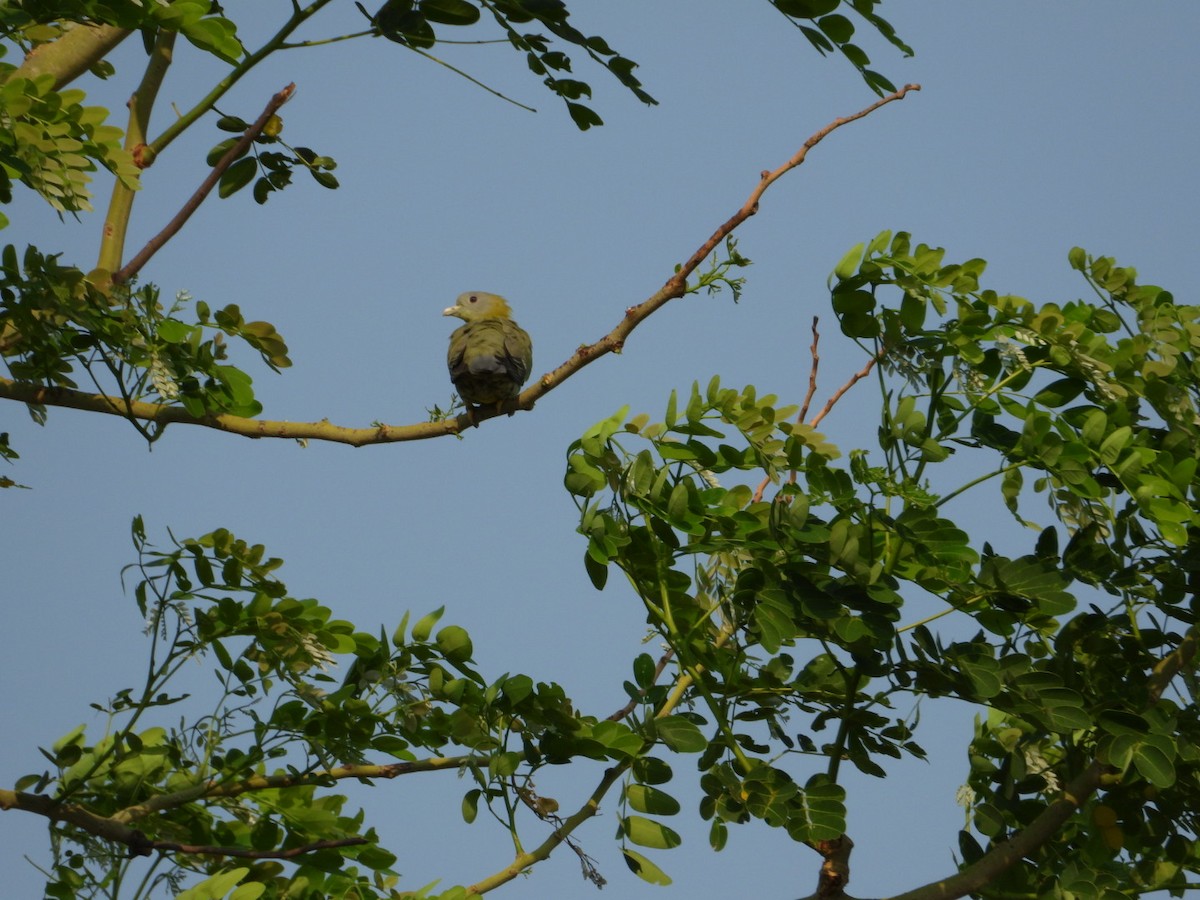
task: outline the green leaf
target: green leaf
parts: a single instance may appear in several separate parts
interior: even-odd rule
[[[674,775],[668,763],[655,757],[640,757],[633,762],[632,773],[639,783],[651,785],[668,783]]]
[[[221,900],[236,886],[244,879],[249,872],[249,867],[238,867],[212,876],[177,895],[176,900]],[[265,885],[257,885],[265,890]],[[251,900],[248,896],[245,900]]]
[[[413,627],[411,632],[411,636],[414,641],[423,642],[427,640],[434,626],[444,613],[445,607],[443,606],[421,618]]]
[[[480,12],[478,8],[465,0],[421,0],[419,7],[420,11],[429,21],[454,26],[465,26],[473,24],[479,20]]]
[[[435,640],[438,648],[448,661],[459,663],[469,662],[473,653],[473,646],[468,633],[462,626],[445,626],[438,633]]]
[[[715,819],[710,827],[709,838],[710,846],[714,851],[719,852],[726,846],[728,838],[728,828],[724,822],[719,819]]]
[[[641,854],[636,851],[627,848],[623,848],[622,852],[626,863],[630,870],[649,883],[661,886],[671,885],[672,881],[665,873]]]
[[[482,792],[479,788],[468,791],[464,796],[461,810],[464,821],[469,824],[474,822],[477,816],[478,808],[478,803]]]
[[[608,575],[608,566],[595,560],[590,553],[584,553],[584,566],[587,574],[593,586],[597,590],[603,590],[606,584]]]
[[[338,179],[330,172],[310,168],[309,171],[314,180],[324,188],[332,190],[337,189],[340,185]]]
[[[815,18],[829,13],[838,8],[841,0],[772,0],[773,5],[786,15],[799,18]]]
[[[638,845],[653,849],[670,849],[680,845],[681,840],[678,834],[666,826],[656,821],[640,816],[635,815],[626,817],[622,821],[622,827],[625,834],[629,839]]]
[[[1041,390],[1034,396],[1034,401],[1041,405],[1051,407],[1060,407],[1071,401],[1081,393],[1086,385],[1083,380],[1075,378],[1063,378],[1052,383]]]
[[[1168,788],[1175,784],[1176,778],[1175,768],[1170,755],[1157,745],[1146,742],[1138,745],[1135,749],[1133,755],[1133,765],[1136,770],[1153,785],[1161,789]]]
[[[708,746],[708,742],[695,724],[682,716],[667,716],[654,721],[655,729],[658,738],[672,750],[682,753],[692,753],[701,752]]]
[[[974,824],[978,831],[988,837],[995,838],[1004,833],[1005,827],[1003,814],[990,803],[979,803],[974,809]]]
[[[568,458],[568,471],[564,477],[564,484],[569,492],[576,496],[588,497],[604,489],[607,485],[607,479],[602,471],[590,463],[585,455],[581,453],[573,453]]]
[[[851,21],[840,14],[825,15],[817,21],[818,26],[824,34],[837,44],[843,44],[853,36],[855,30]]]
[[[165,319],[158,324],[157,333],[160,338],[168,343],[182,343],[188,340],[195,330],[195,326],[172,319]]]
[[[216,123],[216,127],[220,130],[228,132],[243,133],[251,126],[238,116],[221,116]]]
[[[237,64],[245,52],[236,35],[236,27],[233,22],[222,17],[209,16],[184,25],[181,32],[192,44],[211,53],[226,62],[232,64]]]
[[[858,243],[848,251],[834,268],[834,275],[838,281],[845,281],[854,275],[857,271],[864,252],[865,243]]]
[[[393,646],[400,648],[404,646],[406,642],[407,625],[410,615],[410,611],[406,611],[402,617],[391,638]]]
[[[609,750],[612,757],[621,758],[635,757],[645,749],[645,741],[643,737],[633,731],[623,723],[605,720],[594,724],[592,731],[592,738]]]
[[[65,749],[80,743],[86,727],[82,724],[77,726],[69,732],[53,743],[52,748],[55,754],[59,754]]]
[[[507,777],[516,773],[524,760],[523,754],[515,751],[507,751],[493,756],[489,763],[489,770],[494,776]]]
[[[651,786],[636,783],[628,786],[625,792],[630,806],[637,811],[654,815],[676,815],[681,809],[679,802],[672,796]]]
[[[226,198],[247,185],[256,175],[258,168],[257,160],[252,157],[246,157],[239,160],[229,167],[222,175],[219,182],[218,191],[219,197]]]
[[[571,102],[567,102],[568,111],[572,120],[581,131],[585,131],[594,126],[599,126],[603,125],[603,121],[597,113],[588,107],[578,103]]]
[[[844,834],[846,829],[845,790],[841,785],[831,782],[825,775],[814,775],[805,785],[804,796],[809,826],[808,833],[811,840],[832,840]]]

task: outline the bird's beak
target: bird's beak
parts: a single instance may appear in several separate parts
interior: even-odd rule
[[[443,316],[448,316],[461,317],[461,308],[457,306],[452,306],[447,308],[443,312]]]

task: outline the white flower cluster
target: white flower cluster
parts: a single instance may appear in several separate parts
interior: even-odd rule
[[[328,670],[335,660],[332,654],[310,634],[305,634],[301,641],[301,646],[313,660],[315,666],[322,670]]]
[[[997,349],[1006,368],[1019,368],[1025,370],[1030,369],[1030,365],[1024,353],[1023,348],[1007,335],[1001,334],[996,337]],[[1015,337],[1027,344],[1040,342],[1040,338],[1030,332],[1021,329],[1014,333]]]
[[[1050,793],[1058,793],[1062,787],[1059,777],[1052,769],[1038,746],[1027,746],[1022,750],[1026,767],[1030,773],[1040,775],[1045,783],[1045,792]]]
[[[155,351],[151,351],[150,378],[155,390],[164,401],[171,401],[177,399],[179,395],[179,386],[168,369],[162,362]]]
[[[976,792],[968,785],[964,784],[958,788],[955,794],[955,800],[956,804],[969,811],[973,806],[976,799]]]

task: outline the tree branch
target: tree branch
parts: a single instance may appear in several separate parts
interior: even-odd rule
[[[886,350],[881,350],[879,354],[873,357],[859,370],[850,377],[830,398],[819,412],[812,418],[808,424],[815,428],[829,413],[840,399],[859,381],[866,377],[877,363],[886,355]]]
[[[137,401],[128,402],[113,396],[69,389],[16,382],[0,377],[0,398],[38,405],[61,407],[138,419],[164,426],[173,423],[202,426],[250,438],[285,438],[299,440],[319,440],[358,446],[434,438],[463,431],[469,424],[465,415],[453,420],[402,426],[380,425],[362,428],[353,428],[334,425],[327,421],[313,422],[268,421],[223,414],[196,417],[180,407]],[[481,409],[476,418],[485,418]]]
[[[189,845],[151,839],[130,824],[153,814],[204,799],[230,798],[249,792],[314,784],[328,784],[331,780],[385,778],[393,778],[410,773],[456,769],[473,763],[486,764],[488,757],[465,756],[461,757],[437,757],[424,760],[377,765],[359,764],[306,773],[257,776],[232,783],[205,782],[170,794],[160,795],[106,817],[94,813],[81,804],[66,803],[47,795],[0,789],[0,811],[18,810],[41,815],[52,821],[70,824],[91,835],[128,846],[132,856],[148,855],[155,851],[234,856],[250,858],[287,858],[320,849],[366,843],[364,838],[350,838],[327,841],[281,851],[255,851],[236,848]]]
[[[812,340],[810,347],[810,354],[811,362],[810,367],[808,388],[797,416],[797,421],[804,422],[818,387],[818,374],[820,362],[819,344],[820,334],[818,328],[819,318],[814,315],[811,326]]]
[[[404,426],[379,425],[369,428],[350,428],[323,422],[298,423],[245,418],[229,415],[193,416],[182,409],[67,389],[38,386],[0,379],[0,398],[99,412],[162,424],[176,423],[204,426],[252,438],[283,438],[321,440],[357,446],[426,439],[454,434],[503,412],[479,408],[473,418],[464,413],[455,419]],[[657,292],[641,303],[627,308],[624,317],[609,333],[593,343],[581,346],[572,356],[521,393],[515,408],[531,410],[535,402],[592,362],[610,353],[619,352],[636,326],[671,301],[687,294],[687,279],[727,236],[757,212],[762,195],[775,181],[804,162],[809,151],[832,132],[921,87],[911,83],[854,114],[836,119],[809,137],[790,159],[774,170],[763,171],[757,185],[740,208],[709,237]],[[204,197],[192,201],[142,252],[113,277],[118,281],[130,278],[181,225]],[[285,102],[291,86],[273,99],[261,118],[242,138],[249,142],[273,112],[272,104]],[[209,179],[214,183],[221,173],[215,168]]]
[[[1097,760],[1092,762],[1084,771],[1067,785],[1059,799],[1052,803],[1026,827],[1006,841],[995,846],[976,862],[957,874],[890,898],[888,900],[955,900],[976,891],[990,883],[1023,857],[1034,852],[1055,836],[1066,822],[1096,791],[1109,767]]]
[[[124,145],[139,167],[143,168],[150,163],[143,151],[148,132],[150,117],[159,90],[171,63],[177,32],[161,29],[155,39],[154,47],[141,81],[128,104],[130,110]],[[97,268],[111,272],[119,268],[124,251],[125,241],[136,191],[117,177],[114,182],[102,232]]]
[[[5,790],[0,790],[0,810],[18,809],[42,815],[53,821],[65,822],[97,837],[129,846],[130,856],[146,856],[156,851],[258,858],[288,859],[321,849],[370,843],[364,838],[358,837],[324,840],[299,847],[275,851],[259,851],[234,847],[182,844],[171,841],[161,841],[150,839],[142,832],[112,817],[98,816],[80,805],[71,803],[61,804],[52,797]]]
[[[120,810],[111,817],[114,822],[126,824],[165,810],[183,806],[201,799],[231,798],[247,793],[270,789],[281,789],[309,785],[324,785],[332,781],[348,779],[390,779],[408,774],[456,769],[472,765],[487,765],[489,756],[459,756],[455,757],[434,757],[422,760],[382,764],[354,764],[306,773],[263,775],[226,783],[207,782],[178,791],[153,797],[143,803]],[[1,796],[0,808],[4,808]]]
[[[1151,675],[1149,689],[1148,705],[1157,704],[1171,680],[1185,667],[1190,667],[1196,656],[1198,640],[1197,626],[1192,626],[1186,633],[1179,645],[1156,665]]]
[[[1115,770],[1097,758],[1065,787],[1062,796],[1043,811],[1024,829],[991,849],[980,859],[957,874],[893,897],[888,900],[956,900],[987,885],[1023,857],[1032,853],[1055,836],[1065,823],[1100,787],[1103,777]],[[1149,676],[1147,707],[1156,704],[1170,681],[1186,666],[1191,665],[1197,652],[1198,630],[1194,625],[1187,632],[1178,646],[1159,661]]]
[[[468,895],[473,895],[486,893],[514,879],[531,866],[548,858],[554,849],[561,845],[579,825],[598,814],[600,810],[600,801],[632,763],[625,762],[607,769],[593,792],[578,810],[562,822],[547,839],[531,851],[518,854],[510,865],[465,889]]]
[[[313,852],[324,849],[361,845],[371,843],[364,837],[348,837],[339,839],[327,839],[284,850],[253,850],[235,847],[184,844],[168,841],[148,841],[146,851],[138,855],[147,855],[151,852],[174,852],[197,855],[223,856],[254,859],[290,859]]]
[[[715,249],[738,227],[757,212],[762,195],[778,179],[804,162],[810,149],[838,128],[864,117],[882,106],[905,97],[908,92],[920,90],[920,85],[909,84],[859,112],[835,120],[808,138],[797,153],[777,169],[762,172],[759,182],[740,209],[713,233],[654,295],[641,303],[626,309],[625,318],[610,333],[594,343],[580,347],[573,357],[542,377],[536,384],[521,394],[518,405],[525,410],[531,408],[534,402],[570,376],[601,356],[622,350],[628,336],[640,323],[667,303],[686,294],[686,280]]]
[[[845,886],[849,881],[849,860],[854,844],[848,835],[843,835],[837,839],[817,842],[814,849],[823,857],[817,889],[810,900],[837,900],[847,897],[844,891]]]
[[[52,74],[55,80],[54,87],[57,91],[88,70],[92,65],[101,60],[132,32],[112,25],[75,24],[57,39],[34,48],[26,57],[24,61],[9,77],[33,79],[44,74]]]
[[[224,173],[234,162],[243,156],[281,106],[291,98],[295,91],[295,83],[290,83],[272,97],[259,117],[220,159],[192,196],[167,224],[159,234],[155,235],[137,255],[111,277],[114,283],[123,283],[135,275],[182,227],[203,202]]]

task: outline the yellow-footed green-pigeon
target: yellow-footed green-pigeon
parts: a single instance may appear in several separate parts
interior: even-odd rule
[[[517,397],[532,368],[532,344],[529,336],[511,317],[511,310],[505,299],[497,295],[480,291],[470,291],[460,295],[454,305],[444,310],[444,315],[463,319],[465,324],[454,331],[450,338],[448,365],[452,382],[473,418],[473,406],[494,405],[497,413]]]

